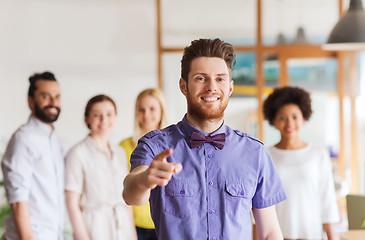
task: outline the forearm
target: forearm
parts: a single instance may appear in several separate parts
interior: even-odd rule
[[[259,239],[262,240],[283,240],[283,236],[282,236],[281,232],[277,231],[273,232],[271,232],[264,236],[260,235],[262,236],[259,235]]]
[[[132,173],[128,174],[124,181],[124,184],[123,197],[125,201],[128,205],[141,205],[145,204],[148,200],[150,195],[150,189],[146,187],[145,181],[144,172],[147,168],[147,166],[140,166],[139,169],[135,169]]]
[[[75,240],[85,240],[90,239],[87,232],[82,216],[80,209],[73,208],[69,208],[68,206],[68,211],[69,215],[73,230]]]
[[[134,223],[133,211],[132,207],[128,207],[128,211],[131,223],[132,231],[132,240],[136,240],[138,239],[136,229],[134,226],[135,226]]]
[[[17,230],[21,240],[34,240],[33,236],[30,221],[29,211],[27,202],[16,202],[11,204],[12,212]]]
[[[71,223],[73,229],[74,237],[75,240],[89,240],[90,238],[87,231],[82,215],[81,210],[79,206],[79,194],[67,191],[66,192],[66,205],[68,213]]]
[[[258,236],[260,240],[282,240],[283,238],[282,234],[277,218],[275,208],[275,206],[271,206],[269,207],[260,209],[254,208],[253,207],[253,212],[258,232]]]
[[[324,223],[323,226],[323,228],[327,235],[327,239],[329,240],[333,240],[335,239],[333,230],[332,225],[331,223]]]

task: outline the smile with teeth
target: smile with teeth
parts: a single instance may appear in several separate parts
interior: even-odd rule
[[[201,97],[201,99],[205,101],[210,102],[216,101],[220,99],[218,96],[209,96],[205,97]]]
[[[57,114],[58,113],[58,109],[56,108],[47,108],[46,110],[51,113],[53,114]]]

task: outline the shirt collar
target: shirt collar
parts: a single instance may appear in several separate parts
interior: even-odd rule
[[[51,136],[53,134],[54,130],[52,127],[45,123],[41,121],[32,115],[29,118],[28,122],[32,125],[38,128],[39,129],[45,134],[49,136]]]
[[[85,141],[90,147],[95,148],[95,149],[103,154],[104,154],[110,158],[103,150],[101,150],[95,141],[91,136],[90,134],[86,137]],[[112,155],[112,159],[115,154],[114,155],[114,150],[113,146],[109,143],[111,149]]]
[[[214,132],[212,134],[208,134],[197,129],[190,124],[187,120],[186,114],[185,114],[181,122],[182,128],[183,130],[187,135],[189,137],[191,136],[192,132],[197,132],[203,135],[204,136],[213,136],[220,133],[225,133],[226,127],[223,119],[223,122],[219,129],[218,129]]]

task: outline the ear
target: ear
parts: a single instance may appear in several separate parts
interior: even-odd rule
[[[187,96],[187,82],[182,78],[180,78],[179,83],[180,90],[184,96]]]
[[[230,80],[229,89],[229,96],[231,96],[232,92],[233,92],[234,84],[233,80]]]
[[[35,106],[34,108],[35,104],[33,97],[29,96],[28,95],[27,102],[28,100],[28,105],[29,107],[32,111],[33,113]]]

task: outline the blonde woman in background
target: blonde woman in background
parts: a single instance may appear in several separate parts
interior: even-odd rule
[[[131,154],[136,146],[138,139],[147,133],[153,130],[160,129],[166,126],[166,110],[164,98],[162,93],[159,89],[151,88],[142,91],[137,97],[135,107],[135,111],[134,132],[133,136],[123,140],[120,144],[126,151],[128,159],[130,159]],[[145,205],[139,206],[133,206],[133,210],[135,225],[137,230],[138,240],[157,240],[153,222],[150,213],[150,206],[148,201]],[[129,164],[130,169],[130,161]]]
[[[74,233],[74,238],[78,240],[98,240],[102,239],[113,240],[133,240],[137,239],[136,232],[133,225],[132,209],[126,205],[122,198],[123,184],[123,180],[128,172],[127,165],[127,161],[124,150],[119,145],[114,146],[109,143],[109,136],[114,127],[116,116],[116,106],[114,102],[110,97],[103,95],[97,95],[89,100],[86,107],[84,116],[86,125],[90,129],[90,133],[85,139],[74,146],[67,155],[66,160],[65,180],[66,202],[67,207]]]

